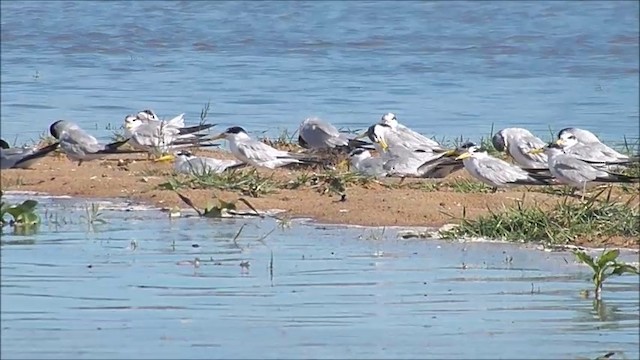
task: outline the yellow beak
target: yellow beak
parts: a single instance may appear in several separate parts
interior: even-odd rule
[[[174,160],[175,158],[175,156],[171,154],[170,154],[159,157],[153,161],[156,162],[169,162]]]
[[[443,156],[444,156],[448,157],[453,156],[458,154],[456,149],[451,149],[453,150],[449,150],[445,151]]]
[[[387,152],[389,148],[388,145],[385,140],[381,139],[378,142],[384,152]]]
[[[562,139],[557,139],[555,142],[555,144],[562,146],[565,145],[565,141]]]
[[[530,154],[540,154],[544,152],[544,148],[535,148],[537,149],[533,149],[527,152]]]
[[[455,160],[462,160],[470,157],[471,155],[471,153],[467,152],[464,153],[455,158]]]

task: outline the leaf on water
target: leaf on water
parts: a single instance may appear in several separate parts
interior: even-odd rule
[[[30,212],[34,210],[38,203],[37,201],[33,200],[25,200],[22,204],[18,205],[18,208],[22,209],[22,211],[26,212]]]

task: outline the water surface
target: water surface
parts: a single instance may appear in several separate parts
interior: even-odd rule
[[[211,100],[211,120],[224,126],[240,124],[257,135],[266,130],[271,136],[288,127],[292,132],[306,116],[319,115],[342,128],[361,129],[378,120],[383,112],[394,111],[402,122],[430,136],[452,138],[458,136],[475,139],[488,135],[491,127],[524,126],[546,139],[566,125],[589,128],[608,141],[621,141],[624,136],[638,138],[639,117],[639,6],[637,1],[501,1],[497,2],[349,1],[286,1],[173,2],[7,1],[1,3],[1,110],[2,136],[22,142],[37,138],[55,119],[73,119],[106,140],[112,134],[107,125],[121,125],[125,115],[150,106],[165,118],[185,111],[188,121],[196,122],[203,104]]]
[[[38,234],[30,236],[2,235],[1,358],[450,358],[594,358],[612,350],[618,358],[638,358],[639,288],[637,276],[614,278],[606,285],[604,306],[595,310],[591,300],[581,297],[580,291],[591,287],[587,269],[574,263],[572,254],[544,252],[516,245],[397,239],[393,230],[336,227],[294,222],[289,229],[279,229],[274,220],[239,219],[209,220],[185,217],[169,221],[167,215],[156,210],[126,211],[127,206],[103,202],[102,223],[90,228],[83,218],[85,201],[55,198],[42,200],[40,212],[47,216]],[[234,243],[233,237],[244,223],[243,231]],[[267,238],[259,239],[276,228]]]

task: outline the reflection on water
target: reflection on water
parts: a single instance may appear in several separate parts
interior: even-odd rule
[[[45,221],[38,234],[26,237],[2,234],[2,357],[117,358],[593,358],[613,350],[617,357],[638,358],[638,279],[631,276],[613,279],[604,288],[605,301],[597,305],[579,295],[581,290],[590,288],[588,269],[574,264],[572,254],[542,252],[513,245],[396,239],[394,231],[387,229],[384,238],[374,239],[362,235],[369,230],[297,224],[288,230],[277,229],[262,243],[257,240],[278,225],[272,220],[238,219],[220,221],[192,218],[170,219],[156,210],[140,211],[103,210],[106,224],[95,224],[92,232],[80,218],[85,204],[71,199],[41,199],[49,214],[64,214],[69,221],[53,226]],[[248,224],[235,243],[232,239],[241,224]]]

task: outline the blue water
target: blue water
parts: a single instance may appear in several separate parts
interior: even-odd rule
[[[343,128],[358,129],[377,121],[383,112],[394,111],[402,122],[436,139],[460,136],[473,139],[488,135],[491,127],[525,126],[547,140],[550,131],[573,125],[591,129],[607,141],[618,142],[625,136],[637,139],[639,122],[639,3],[635,1],[425,2],[335,1],[125,2],[72,2],[2,1],[1,5],[1,137],[22,142],[37,139],[53,121],[64,118],[78,122],[105,140],[112,134],[107,125],[121,125],[125,115],[149,107],[165,118],[185,111],[188,121],[196,122],[203,104],[211,102],[210,120],[225,126],[239,124],[255,134],[265,131],[274,134],[285,128],[293,131],[304,118],[315,114]]]
[[[575,263],[572,253],[549,253],[508,244],[446,242],[437,240],[400,240],[393,229],[349,229],[294,222],[290,228],[279,228],[274,220],[170,218],[159,210],[125,211],[131,206],[101,201],[103,224],[87,225],[84,200],[41,198],[40,211],[44,218],[38,234],[29,236],[2,234],[1,358],[13,358],[223,358],[314,358],[557,359],[592,359],[613,350],[615,359],[638,359],[640,290],[637,277],[627,276],[607,280],[602,307],[597,308],[579,292],[591,287],[589,269]],[[235,243],[232,239],[242,225],[246,224]],[[11,202],[25,198],[9,196]],[[637,260],[637,254],[624,257]]]
[[[306,116],[320,116],[341,128],[362,129],[390,110],[405,124],[437,139],[461,136],[472,139],[488,135],[491,127],[523,126],[548,139],[552,130],[574,125],[592,130],[611,143],[639,135],[639,2],[519,2],[408,2],[270,1],[196,2],[71,2],[1,1],[0,131],[3,138],[20,143],[35,140],[57,119],[74,120],[105,141],[128,114],[149,107],[165,118],[185,111],[188,122],[197,122],[203,104],[211,102],[210,120],[223,127],[239,124],[255,134],[294,130]],[[90,229],[83,218],[83,202],[55,198],[41,204],[47,216],[38,234],[27,236],[2,234],[1,358],[590,358],[614,351],[617,358],[638,358],[639,292],[637,277],[613,278],[605,289],[605,306],[598,310],[578,293],[590,287],[588,270],[574,263],[571,253],[546,253],[511,245],[450,243],[432,240],[397,240],[393,231],[351,229],[295,224],[288,231],[277,230],[262,243],[256,240],[276,227],[274,220],[205,220],[190,218],[167,220],[167,214],[156,211],[103,210],[106,222]],[[247,223],[236,245],[230,240]],[[268,270],[273,252],[273,272]]]

